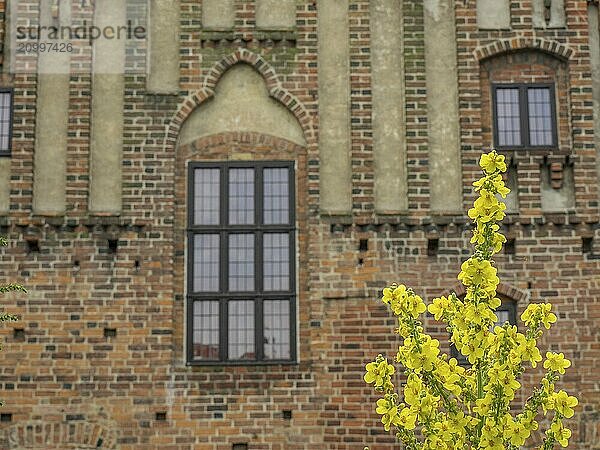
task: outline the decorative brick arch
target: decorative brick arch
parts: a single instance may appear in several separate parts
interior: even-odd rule
[[[516,38],[508,40],[498,40],[487,45],[476,48],[473,54],[476,60],[481,61],[501,54],[530,49],[531,50],[538,50],[552,55],[564,61],[568,61],[574,53],[572,49],[567,46],[556,41],[539,38]]]
[[[59,422],[32,421],[14,425],[4,430],[5,435],[4,444],[8,450],[12,449],[19,450],[62,450],[71,449],[75,450],[96,449],[117,450],[117,437],[115,432],[107,428],[104,424],[85,421]]]
[[[530,294],[511,285],[506,283],[500,282],[496,290],[498,294],[508,298],[518,303],[521,302],[527,302],[529,298]],[[460,283],[455,286],[455,288],[445,293],[444,295],[447,295],[453,292],[459,297],[460,297],[466,294],[466,290],[463,284]]]
[[[169,125],[165,144],[168,151],[174,151],[181,128],[187,119],[197,107],[215,95],[215,89],[222,76],[235,65],[241,63],[250,65],[263,77],[270,97],[278,101],[284,106],[295,116],[303,131],[308,146],[315,141],[310,115],[304,106],[296,97],[283,87],[273,67],[261,56],[246,49],[240,48],[231,54],[224,57],[211,68],[206,75],[201,89],[187,97],[178,108]]]

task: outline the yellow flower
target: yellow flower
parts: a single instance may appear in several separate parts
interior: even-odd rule
[[[407,312],[412,315],[415,319],[421,314],[426,311],[426,306],[421,297],[417,295],[409,295],[405,303]]]
[[[548,329],[550,328],[551,324],[556,323],[557,319],[556,315],[551,312],[552,306],[550,303],[545,303],[540,305],[541,309],[542,318],[542,322],[545,328]]]
[[[568,446],[568,440],[571,436],[571,430],[563,427],[562,423],[554,422],[551,426],[551,430],[555,438],[563,448]]]
[[[369,383],[374,383],[375,387],[381,387],[388,382],[390,378],[395,372],[395,367],[387,363],[387,359],[378,358],[380,361],[371,362],[366,365],[366,373],[363,378],[365,382]]]
[[[554,409],[563,416],[567,418],[571,418],[574,414],[573,408],[578,405],[578,401],[576,397],[570,396],[564,391],[560,390],[559,392],[554,394],[551,401]]]
[[[564,358],[564,354],[562,352],[560,353],[546,352],[546,361],[544,361],[543,367],[551,371],[556,372],[563,374],[565,373],[565,369],[571,366],[571,363],[568,359]]]
[[[377,401],[377,405],[376,412],[382,415],[381,421],[384,425],[384,430],[389,431],[392,425],[397,425],[399,421],[398,409],[394,402],[393,398],[390,396],[386,396],[386,398],[380,399]]]
[[[520,422],[509,419],[504,430],[504,438],[509,440],[512,445],[518,447],[524,444],[526,439],[530,436],[531,432]]]
[[[519,346],[518,350],[525,361],[530,361],[533,368],[536,368],[538,362],[542,360],[542,357],[538,348],[537,348],[535,339],[528,339],[524,345]]]
[[[504,156],[499,154],[494,150],[487,154],[483,154],[480,159],[479,165],[487,174],[491,174],[497,171],[505,172],[507,169]]]
[[[450,300],[444,296],[433,299],[433,303],[428,306],[428,311],[434,315],[435,320],[440,320],[445,312],[453,310],[452,304]]]

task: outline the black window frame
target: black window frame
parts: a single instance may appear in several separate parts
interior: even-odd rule
[[[14,118],[14,89],[11,87],[0,87],[0,94],[9,93],[10,95],[10,106],[9,119],[8,140],[8,144],[7,149],[0,149],[0,157],[10,157],[12,153],[13,128]]]
[[[190,162],[188,168],[187,248],[186,301],[186,359],[188,365],[260,365],[293,364],[297,363],[296,322],[296,262],[295,161],[220,161],[218,162]],[[254,302],[254,332],[255,360],[227,360],[228,344],[228,303],[232,300],[249,300]],[[264,300],[289,300],[290,354],[289,359],[264,359],[264,338],[263,305]],[[228,292],[226,288],[228,281],[228,234],[254,233],[254,290],[245,292]],[[278,233],[289,233],[289,289],[285,291],[263,291],[263,234]],[[202,360],[194,359],[194,302],[203,300],[219,302],[219,360]],[[255,169],[254,188],[254,225],[228,225],[228,209],[229,194],[228,171],[237,168],[251,168]],[[219,234],[219,292],[194,292],[194,235],[203,234]],[[263,196],[263,172],[265,168],[287,168],[289,175],[289,223],[284,225],[263,224],[264,201]],[[220,169],[219,225],[195,225],[195,169]]]
[[[559,148],[558,139],[558,128],[555,87],[555,83],[492,83],[492,122],[494,145],[497,150],[523,150],[548,149],[555,150]],[[552,128],[552,145],[530,145],[529,105],[527,91],[531,88],[548,88],[550,92],[550,100]],[[512,89],[519,89],[519,101],[520,131],[521,145],[499,145],[499,133],[497,111],[497,91],[500,89]]]

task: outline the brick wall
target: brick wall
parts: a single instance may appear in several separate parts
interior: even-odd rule
[[[0,448],[33,448],[198,449],[225,450],[240,442],[255,450],[389,448],[394,448],[392,436],[384,432],[374,411],[372,391],[362,382],[364,364],[378,353],[392,355],[398,344],[391,332],[395,322],[376,300],[382,287],[394,281],[412,285],[427,299],[456,288],[459,265],[469,254],[470,227],[465,216],[432,216],[429,212],[429,188],[423,10],[422,1],[403,0],[409,213],[402,215],[378,215],[374,213],[369,16],[368,0],[349,1],[353,199],[353,216],[330,217],[319,215],[318,91],[317,68],[317,1],[298,1],[296,30],[284,33],[255,30],[253,0],[236,1],[235,29],[225,32],[200,30],[201,2],[181,0],[181,71],[179,95],[148,95],[143,75],[126,76],[122,215],[93,216],[87,213],[91,76],[75,74],[71,79],[67,186],[68,212],[62,217],[41,217],[31,214],[35,120],[36,76],[19,74],[2,79],[15,88],[15,116],[11,184],[11,215],[0,218],[0,234],[8,236],[11,246],[0,253],[0,274],[4,280],[18,280],[28,287],[30,294],[5,298],[6,309],[23,319],[0,330],[5,345],[0,366],[0,395],[5,402],[0,430]],[[529,301],[549,300],[555,304],[560,321],[540,346],[565,352],[575,365],[563,385],[582,400],[574,425],[573,449],[600,449],[598,373],[600,316],[600,261],[594,244],[599,237],[596,160],[592,136],[591,88],[585,1],[567,0],[567,29],[534,30],[531,22],[531,0],[512,1],[513,25],[510,30],[484,31],[477,29],[474,0],[456,2],[462,166],[465,209],[472,200],[471,183],[478,176],[477,155],[491,144],[488,79],[518,81],[555,79],[560,97],[561,155],[527,152],[517,154],[520,212],[507,218],[504,232],[517,243],[515,255],[497,255],[503,294],[517,301],[519,313]],[[188,160],[226,160],[239,151],[257,159],[296,159],[299,267],[298,364],[250,367],[188,367],[184,358],[185,165]],[[303,147],[275,137],[236,130],[198,140],[187,147],[177,146],[178,130],[192,111],[210,101],[205,91],[236,60],[256,66],[268,85],[279,85],[279,101],[297,116],[308,143]],[[569,213],[544,213],[541,208],[540,174],[545,162],[559,156],[573,161],[575,204]],[[438,339],[446,340],[445,330],[429,319],[426,326]],[[437,252],[428,252],[429,240],[439,240]],[[597,238],[583,253],[582,238]]]

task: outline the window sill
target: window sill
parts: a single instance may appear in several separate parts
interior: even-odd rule
[[[198,362],[195,361],[191,362],[189,361],[184,364],[188,367],[198,368],[209,367],[214,368],[237,367],[249,367],[272,366],[295,366],[299,365],[299,362],[294,360],[295,361],[240,361],[224,362],[220,361],[210,362],[206,361]]]

